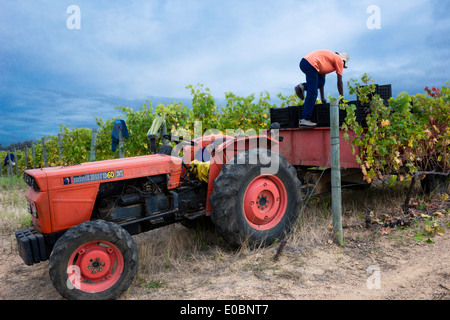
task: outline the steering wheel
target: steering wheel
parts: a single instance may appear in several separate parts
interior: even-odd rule
[[[173,136],[169,134],[163,134],[162,137],[171,141],[175,142],[176,144],[183,143],[189,144],[192,146],[197,146],[197,143],[191,140],[184,139],[183,137],[177,136]]]

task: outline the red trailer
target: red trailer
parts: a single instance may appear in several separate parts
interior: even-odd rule
[[[286,158],[289,163],[296,167],[298,172],[298,176],[302,182],[303,192],[304,194],[308,193],[317,182],[320,175],[321,178],[314,191],[315,195],[329,192],[331,189],[330,150],[330,127],[318,127],[311,129],[289,128],[280,129],[280,135],[283,139],[279,146],[280,154]],[[363,175],[359,165],[356,161],[356,154],[353,153],[351,147],[351,141],[357,137],[351,131],[347,132],[350,140],[345,139],[344,135],[346,131],[342,129],[339,130],[340,146],[341,185],[352,185],[367,186],[363,179]]]
[[[281,129],[280,134],[284,139],[280,146],[280,152],[293,166],[308,167],[329,167],[330,155],[330,127],[321,127],[312,129]],[[356,162],[355,157],[350,147],[350,142],[344,138],[345,131],[340,129],[340,159],[341,167],[346,169],[353,168],[360,168],[360,165]]]

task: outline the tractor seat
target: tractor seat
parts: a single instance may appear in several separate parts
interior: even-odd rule
[[[170,155],[172,154],[172,150],[173,150],[172,146],[168,145],[161,145],[157,153],[158,154]]]

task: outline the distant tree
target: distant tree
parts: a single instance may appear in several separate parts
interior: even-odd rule
[[[31,148],[32,143],[33,141],[29,140],[31,141],[26,141],[22,142],[14,143],[4,147],[0,145],[0,150],[3,151],[13,151],[14,149],[19,150],[24,150],[25,148],[26,147]]]

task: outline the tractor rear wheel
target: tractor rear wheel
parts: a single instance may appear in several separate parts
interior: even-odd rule
[[[292,229],[298,218],[300,205],[302,201],[301,190],[301,184],[297,177],[296,171],[293,166],[288,163],[285,158],[266,149],[250,149],[235,156],[233,160],[223,165],[220,173],[213,183],[214,188],[210,200],[213,211],[211,217],[220,235],[229,243],[234,246],[239,246],[247,242],[250,246],[259,245],[271,245],[274,241],[283,239]],[[270,167],[269,159],[278,161],[278,170],[269,174],[262,170]]]
[[[68,230],[56,243],[49,259],[49,270],[51,281],[58,292],[67,299],[76,300],[103,300],[116,299],[129,287],[137,271],[138,265],[138,250],[132,237],[128,232],[116,224],[100,220],[84,222]]]

